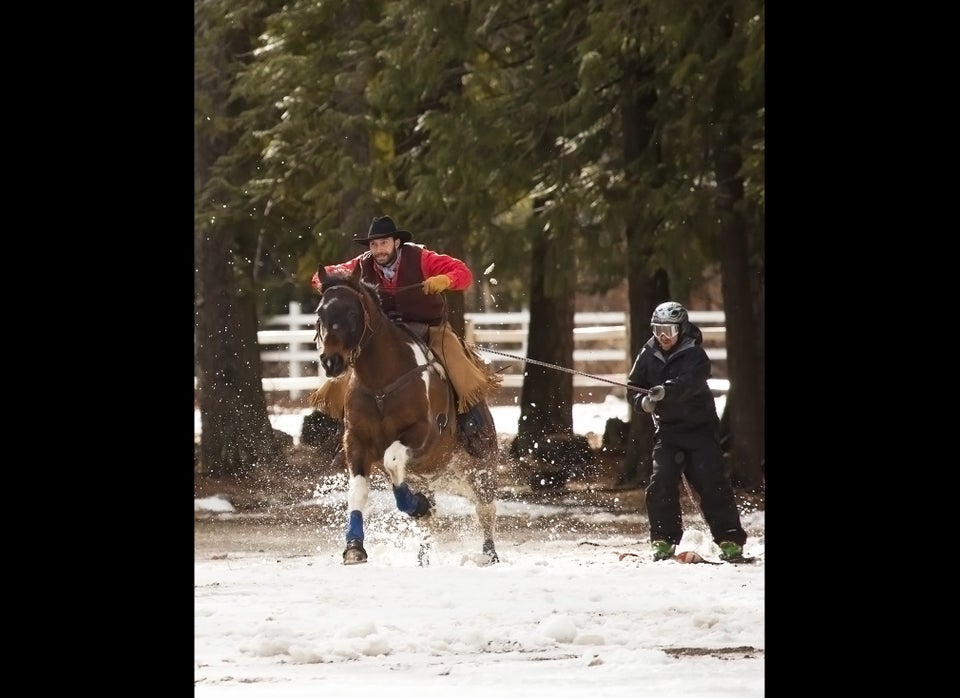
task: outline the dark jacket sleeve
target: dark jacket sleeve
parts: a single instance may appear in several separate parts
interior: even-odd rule
[[[647,389],[651,386],[650,372],[651,348],[645,345],[640,351],[634,361],[628,376],[627,384],[630,386]],[[640,405],[640,401],[645,393],[638,391],[630,390],[627,394],[627,398],[637,411],[642,411]]]
[[[627,381],[628,385],[643,388],[651,388],[648,369],[650,356],[646,355],[651,351],[650,347],[644,345],[636,357],[628,374]]]

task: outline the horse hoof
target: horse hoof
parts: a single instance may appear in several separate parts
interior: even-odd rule
[[[430,516],[432,513],[433,502],[426,496],[420,493],[416,493],[413,495],[416,500],[415,509],[408,514],[413,518],[424,518]]]
[[[358,564],[367,562],[367,555],[361,541],[356,540],[348,541],[347,546],[343,553],[343,564],[346,565]]]
[[[488,559],[490,564],[498,563],[499,559],[492,541],[485,541],[482,549],[483,553]]]

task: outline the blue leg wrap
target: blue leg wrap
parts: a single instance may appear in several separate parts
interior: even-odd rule
[[[346,534],[346,541],[357,540],[362,541],[364,537],[363,526],[363,513],[357,510],[350,511],[349,522]]]
[[[415,510],[417,506],[417,500],[406,482],[392,488],[395,498],[397,508],[405,513],[409,514]]]

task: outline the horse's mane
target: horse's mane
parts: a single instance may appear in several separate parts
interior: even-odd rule
[[[379,292],[379,285],[370,283],[360,278],[359,283],[355,283],[351,272],[341,272],[328,274],[320,289],[322,293],[331,288],[339,286],[346,286],[356,291],[363,293],[377,308],[381,308]]]

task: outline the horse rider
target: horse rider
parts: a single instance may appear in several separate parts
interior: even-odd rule
[[[468,349],[446,320],[446,305],[440,294],[445,291],[464,291],[473,281],[473,273],[461,259],[438,253],[412,242],[412,232],[398,228],[390,215],[373,218],[366,236],[353,241],[367,249],[359,255],[339,264],[325,265],[326,273],[351,273],[359,264],[363,281],[380,286],[381,308],[394,320],[425,325],[428,332],[427,342],[436,358],[443,366],[457,396],[458,430],[469,450],[472,437],[488,429],[496,432],[488,409],[484,409],[486,398],[500,387],[502,378],[488,368],[479,355]],[[310,396],[310,404],[317,410],[339,420],[343,420],[345,392],[350,370],[340,376],[328,380]],[[320,291],[319,273],[315,273],[311,281],[313,287]],[[408,289],[420,285],[423,292]]]

